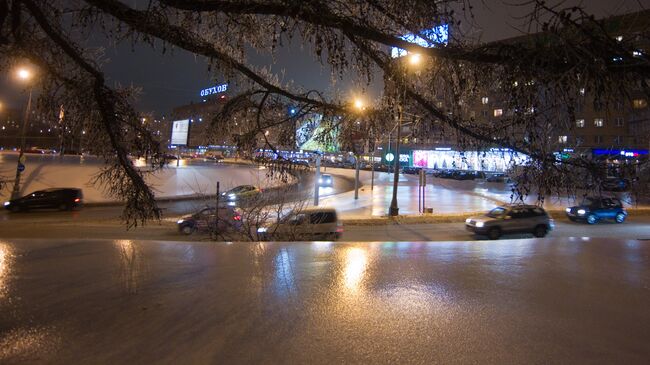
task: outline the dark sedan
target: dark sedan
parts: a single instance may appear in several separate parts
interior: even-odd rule
[[[43,190],[35,191],[20,198],[14,199],[4,203],[4,208],[14,212],[39,209],[50,209],[69,210],[81,208],[83,205],[83,194],[81,189],[73,188],[52,188]]]

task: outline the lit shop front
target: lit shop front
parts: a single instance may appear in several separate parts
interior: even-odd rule
[[[433,150],[415,150],[411,151],[411,162],[410,166],[419,167],[430,169],[448,169],[471,170],[502,172],[513,166],[525,164],[528,160],[528,156],[506,149],[499,149],[495,148],[485,151],[456,151],[450,148],[437,148]]]

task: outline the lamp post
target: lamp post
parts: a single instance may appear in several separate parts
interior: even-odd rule
[[[400,148],[402,123],[403,107],[406,95],[406,88],[404,85],[403,96],[398,93],[397,100],[398,113],[397,118],[397,136],[395,145],[394,162],[394,168],[393,187],[391,203],[389,209],[389,216],[398,216],[399,212],[397,197],[397,193],[399,178]],[[408,64],[412,66],[416,66],[420,64],[421,60],[421,55],[415,53],[408,56]],[[403,82],[406,83],[406,69],[403,67],[402,72]]]
[[[24,169],[24,162],[25,160],[24,155],[26,132],[27,125],[28,125],[31,107],[32,93],[32,86],[30,83],[29,88],[29,95],[22,127],[20,145],[20,150],[16,170],[16,174],[11,197],[14,199],[20,197],[20,183],[22,170]],[[20,68],[17,72],[17,77],[24,82],[28,82],[33,76],[31,71],[25,68]]]

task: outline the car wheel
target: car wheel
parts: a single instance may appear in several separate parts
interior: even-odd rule
[[[494,228],[490,228],[487,234],[488,238],[492,240],[494,240],[498,239],[501,235],[501,230],[497,227],[492,227]]]
[[[624,222],[626,218],[625,214],[621,213],[618,213],[615,218],[615,221],[618,223],[622,223]]]
[[[589,214],[587,217],[587,223],[590,224],[595,224],[598,220],[597,216],[593,214]]]
[[[533,235],[536,237],[541,238],[546,236],[548,231],[546,226],[544,225],[540,225],[536,226],[533,232]]]
[[[13,205],[10,209],[11,212],[16,213],[21,211],[22,209],[21,207],[17,205]]]
[[[186,235],[190,235],[192,234],[194,230],[193,229],[190,225],[186,225],[181,228],[181,232]]]

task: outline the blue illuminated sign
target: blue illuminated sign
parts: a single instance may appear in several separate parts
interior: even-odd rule
[[[215,94],[226,92],[228,88],[228,83],[223,83],[225,84],[222,84],[207,88],[201,90],[200,92],[200,96],[203,97]]]
[[[433,28],[421,31],[419,34],[407,34],[400,37],[402,39],[406,41],[423,47],[430,48],[435,47],[438,45],[447,45],[449,38],[449,28],[448,24],[443,24]],[[396,58],[404,56],[408,53],[406,50],[396,47],[392,47],[391,52],[391,57]]]
[[[637,157],[641,155],[648,155],[648,150],[644,149],[631,149],[627,150],[611,149],[593,149],[592,151],[593,155],[617,155],[625,157]]]

